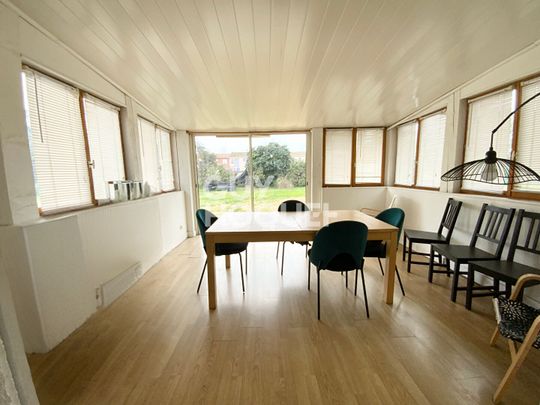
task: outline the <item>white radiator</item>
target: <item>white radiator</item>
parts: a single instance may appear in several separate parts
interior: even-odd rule
[[[141,276],[141,266],[140,262],[137,262],[111,280],[101,285],[100,290],[97,295],[98,307],[107,307],[132,286]]]

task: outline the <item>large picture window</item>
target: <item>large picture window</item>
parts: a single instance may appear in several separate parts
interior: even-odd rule
[[[118,108],[83,92],[76,88],[25,66],[23,70],[23,90],[29,141],[35,182],[38,208],[42,214],[52,213],[92,206],[100,200],[109,200],[108,181],[125,179]]]

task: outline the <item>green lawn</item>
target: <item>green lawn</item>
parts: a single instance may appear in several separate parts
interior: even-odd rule
[[[200,191],[199,197],[200,201],[200,207],[207,209],[217,214],[234,211],[250,211],[250,190],[239,187],[234,191]],[[255,207],[255,211],[275,211],[281,202],[288,199],[295,199],[305,201],[305,187],[298,187],[296,188],[255,188],[254,195]]]

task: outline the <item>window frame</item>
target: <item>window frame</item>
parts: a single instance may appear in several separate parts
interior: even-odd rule
[[[367,127],[327,127],[323,128],[323,148],[322,171],[322,187],[325,188],[354,187],[365,187],[384,186],[385,172],[386,148],[386,138],[387,128],[380,126],[369,126]],[[381,182],[361,183],[356,183],[356,146],[357,130],[359,129],[378,129],[383,131],[381,167]],[[351,155],[350,182],[341,184],[328,184],[325,182],[326,178],[326,134],[327,130],[351,130]]]
[[[468,138],[469,138],[468,128],[470,105],[469,101],[481,97],[504,90],[506,88],[511,88],[516,91],[516,107],[520,105],[522,101],[522,91],[523,83],[532,80],[540,78],[540,73],[536,73],[511,81],[490,89],[470,96],[465,99],[466,105],[465,131],[462,152],[461,164],[465,163],[465,152]],[[465,194],[504,198],[520,200],[525,200],[540,201],[540,193],[517,191],[513,189],[513,184],[511,181],[502,193],[495,193],[483,191],[477,191],[463,188],[461,182],[458,193]],[[512,128],[511,141],[511,149],[510,154],[512,159],[516,156],[519,137],[519,129],[521,114],[521,109],[514,114],[514,120]],[[489,147],[489,145],[486,145],[486,152]]]
[[[422,134],[421,127],[421,121],[434,115],[440,114],[442,113],[446,114],[447,110],[447,107],[443,107],[438,109],[422,115],[416,118],[407,121],[400,124],[396,127],[396,139],[399,135],[397,133],[397,127],[403,125],[411,123],[416,122],[417,126],[416,143],[415,147],[416,153],[415,152],[414,173],[413,185],[403,185],[398,183],[394,183],[394,187],[406,188],[423,190],[434,191],[440,191],[440,187],[433,187],[421,186],[417,185],[418,177],[419,156],[420,144]],[[440,153],[444,153],[444,141],[443,143],[443,148]],[[446,141],[446,128],[445,130],[444,138]],[[396,162],[397,160],[397,150],[396,152]],[[394,170],[395,173],[395,167]]]
[[[84,96],[87,95],[95,98],[118,109],[119,113],[118,115],[121,140],[121,148],[122,158],[124,165],[124,175],[126,178],[125,152],[124,149],[124,133],[120,113],[123,107],[100,96],[92,92],[82,89],[79,85],[72,83],[56,74],[27,63],[21,63],[21,74],[25,69],[36,72],[50,79],[71,87],[77,90],[78,94],[78,101],[80,117],[85,148],[86,164],[89,177],[89,189],[92,203],[83,205],[72,206],[58,209],[44,210],[38,207],[38,212],[41,217],[53,216],[59,214],[85,210],[100,206],[95,196],[93,173],[90,163],[91,159],[84,103]],[[25,121],[25,128],[28,133],[27,125]],[[33,175],[34,186],[36,181]]]
[[[158,153],[158,179],[160,190],[156,192],[151,192],[150,196],[153,196],[178,191],[177,184],[177,177],[175,171],[173,149],[173,136],[175,131],[157,123],[141,114],[137,114],[137,120],[142,119],[153,125],[154,129],[154,134],[156,146],[156,150]],[[173,188],[170,190],[163,190],[162,186],[161,173],[162,168],[160,164],[159,156],[161,155],[161,139],[157,140],[160,136],[157,131],[158,128],[169,133],[169,140],[170,144],[172,168]],[[139,152],[142,152],[143,148],[142,139],[142,134],[140,131],[140,126],[137,124],[137,129],[139,144]],[[142,160],[145,156],[141,154],[141,161],[142,181],[145,182],[144,177],[144,171],[142,167]]]

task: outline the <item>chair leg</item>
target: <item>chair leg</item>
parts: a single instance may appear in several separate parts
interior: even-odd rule
[[[310,245],[306,244],[305,249],[305,256],[307,259],[308,255],[308,250],[309,246]]]
[[[319,321],[320,319],[320,271],[318,267],[317,269],[317,317]]]
[[[452,281],[451,298],[452,302],[456,302],[457,295],[458,289],[457,291],[459,279],[459,275],[460,263],[456,262]]]
[[[398,270],[397,265],[396,265],[395,269],[398,280],[400,286],[401,292],[402,290],[402,295],[405,296],[405,293],[401,278]]]
[[[278,242],[277,245],[276,256],[276,260],[278,260],[280,247],[280,242]]]
[[[402,257],[402,261],[405,261],[406,255],[406,243],[407,239],[405,234],[404,232],[403,238],[403,242]]]
[[[538,331],[533,331],[533,327],[531,327],[523,343],[520,347],[510,366],[507,370],[504,376],[496,390],[493,398],[493,402],[495,403],[499,402],[503,394],[510,384],[519,369],[537,337]],[[533,333],[530,332],[537,332]]]
[[[365,281],[363,269],[360,269],[362,281],[363,290],[365,306],[366,308],[366,313],[368,319],[369,317],[369,311],[367,295]]]
[[[409,242],[408,256],[407,263],[407,272],[410,273],[411,271],[411,267],[413,243],[410,239]]]
[[[495,346],[496,342],[497,339],[499,334],[499,330],[498,326],[496,326],[494,331],[490,340],[490,346]]]
[[[346,284],[346,288],[348,288],[348,273],[350,272],[346,271],[345,274]]]
[[[244,277],[244,273],[242,263],[242,258],[241,253],[239,253],[240,267],[241,278],[242,284],[242,288],[244,294],[245,292]]]
[[[308,290],[310,290],[310,277],[311,271],[310,266],[310,262],[308,259],[307,264],[307,269],[308,275],[307,273],[308,279]]]
[[[356,297],[357,293],[357,289],[358,275],[358,269],[356,269],[355,272],[355,281],[354,294]]]
[[[200,289],[205,272],[207,264],[207,260],[205,260],[205,261],[202,272],[199,283],[198,282],[197,293],[198,294]]]
[[[381,259],[380,258],[376,258],[378,259],[379,266],[382,274],[384,277],[384,272],[383,267],[381,261]]]
[[[451,274],[450,262],[448,258],[443,259],[445,260],[446,268],[447,273],[446,274],[448,278],[449,276],[450,278]]]
[[[245,273],[247,277],[248,271],[248,251],[246,246],[245,255]]]
[[[467,277],[466,301],[465,305],[468,310],[472,310],[472,299],[474,283],[474,271],[471,270],[469,265],[469,267]]]
[[[281,272],[281,276],[283,276],[284,261],[285,247],[285,243],[287,242],[283,242],[282,245],[282,255]]]
[[[430,247],[430,255],[429,264],[428,279],[429,283],[432,283],[433,279],[433,274],[434,256],[434,251],[433,247]]]

